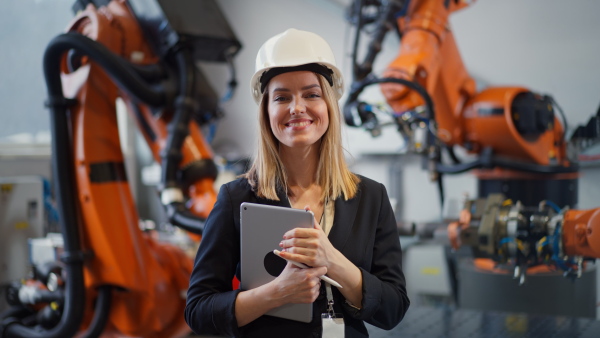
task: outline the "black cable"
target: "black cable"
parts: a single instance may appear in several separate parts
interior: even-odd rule
[[[189,211],[182,202],[174,202],[165,206],[166,213],[169,220],[172,224],[182,229],[192,233],[201,235],[204,229],[205,224],[204,220],[196,216]]]
[[[85,334],[84,338],[96,338],[100,336],[104,330],[109,318],[113,287],[106,285],[98,287],[98,296],[96,301],[96,305],[94,309],[94,316]]]
[[[436,164],[436,170],[440,173],[452,174],[456,174],[466,172],[473,169],[485,167],[482,161],[476,160],[471,162],[452,165],[446,165],[439,163]]]
[[[35,316],[35,312],[31,309],[22,305],[15,305],[17,306],[12,306],[0,313],[0,337],[5,337],[5,329],[12,324],[17,323],[21,323],[22,319],[29,318]]]
[[[64,294],[60,289],[55,291],[43,290],[37,290],[34,296],[31,297],[31,299],[32,303],[36,304],[40,303],[63,302],[64,300]]]
[[[43,63],[44,72],[49,99],[50,116],[52,139],[52,166],[55,183],[55,187],[57,206],[61,221],[59,224],[64,243],[63,248],[65,255],[75,257],[81,254],[81,250],[77,213],[76,192],[75,188],[71,136],[69,125],[68,100],[64,99],[60,73],[60,64],[64,53],[75,46],[72,39],[73,34],[63,34],[52,40],[47,47],[44,54]],[[27,327],[18,322],[13,322],[6,325],[3,333],[4,337],[22,337],[59,338],[75,336],[82,322],[85,305],[85,294],[83,274],[83,260],[67,260],[65,264],[66,275],[65,292],[65,300],[60,321],[53,329],[40,331]]]
[[[165,146],[161,154],[162,164],[162,180],[163,188],[178,187],[177,178],[178,166],[182,158],[181,148],[185,139],[189,133],[189,123],[194,110],[195,101],[193,97],[195,86],[195,72],[193,67],[195,67],[190,51],[186,49],[179,49],[174,56],[176,61],[179,78],[179,89],[180,93],[176,99],[173,117],[167,128],[168,134]]]
[[[477,168],[490,168],[499,167],[526,172],[545,174],[574,173],[578,171],[579,167],[576,163],[568,167],[560,166],[548,166],[519,162],[495,157],[487,161],[480,159],[467,163],[463,163],[452,165],[445,165],[440,163],[436,164],[436,171],[441,173],[454,174],[462,173]]]
[[[443,174],[441,173],[437,173],[437,180],[436,178],[438,188],[440,201],[441,213],[443,216],[444,200],[444,195],[443,178]]]
[[[167,95],[162,87],[155,88],[148,85],[146,81],[138,73],[139,71],[143,72],[141,66],[136,67],[137,71],[132,68],[128,62],[112,52],[105,46],[83,35],[73,32],[69,32],[60,35],[54,38],[50,43],[53,49],[57,50],[61,55],[65,52],[71,49],[75,49],[83,55],[86,55],[101,66],[118,86],[126,91],[133,97],[139,101],[155,107],[165,106]],[[147,73],[156,72],[153,70]],[[61,82],[59,77],[57,82]]]
[[[545,174],[572,173],[579,172],[579,165],[574,163],[567,167],[557,165],[553,166],[537,165],[538,164],[524,163],[501,158],[494,158],[492,163],[496,166],[506,168],[522,171]]]
[[[224,55],[226,63],[227,64],[230,71],[230,79],[228,82],[228,89],[225,95],[222,97],[221,101],[222,103],[228,101],[233,97],[238,84],[235,66],[233,62],[232,54],[230,53],[225,53]]]
[[[390,24],[394,22],[394,15],[400,8],[397,7],[395,1],[387,1],[384,6],[383,10],[380,11],[373,34],[374,36],[371,40],[367,49],[367,54],[364,60],[357,68],[357,73],[355,73],[355,80],[361,80],[368,76],[372,71],[372,67],[378,54],[382,48],[383,41],[390,28]]]
[[[453,146],[445,145],[445,147],[444,147],[448,153],[448,154],[450,158],[454,164],[460,164],[461,162],[456,155]]]
[[[358,47],[360,38],[360,34],[362,29],[363,24],[362,9],[364,5],[364,0],[355,0],[356,14],[358,17],[356,28],[356,32],[354,41],[352,57],[352,61],[353,77],[355,80],[358,78],[359,70],[359,66],[357,62],[358,57],[357,56]]]
[[[366,87],[374,84],[385,83],[395,83],[403,85],[415,91],[423,98],[427,114],[430,120],[435,121],[435,116],[433,100],[427,91],[419,83],[405,79],[395,78],[380,78],[370,77],[358,82],[353,83],[346,105],[347,108],[353,102],[357,101],[358,97]],[[347,113],[345,108],[344,114]]]
[[[546,96],[557,109],[558,110],[560,115],[563,122],[563,133],[562,142],[566,142],[567,138],[568,127],[568,123],[566,117],[563,110],[562,109],[554,99],[552,96]]]
[[[145,65],[130,63],[124,60],[123,61],[128,63],[128,66],[132,68],[141,78],[148,82],[154,82],[159,81],[167,77],[167,74],[164,67],[158,64],[151,64]]]
[[[195,109],[195,102],[194,98],[195,90],[195,77],[194,64],[191,52],[185,48],[181,48],[176,51],[175,58],[180,81],[179,86],[180,93],[177,98],[175,104],[175,113],[168,127],[168,135],[165,147],[161,155],[162,161],[162,175],[161,182],[163,190],[167,188],[179,187],[177,174],[179,164],[182,158],[181,148],[189,132],[188,126],[193,113]],[[169,220],[172,224],[193,233],[201,234],[204,227],[204,220],[192,214],[181,201],[175,201],[165,205],[166,212]]]

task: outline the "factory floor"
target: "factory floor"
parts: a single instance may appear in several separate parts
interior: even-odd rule
[[[402,322],[392,330],[387,331],[368,325],[367,326],[371,338],[397,337],[408,338],[524,338],[595,338],[600,337],[600,321],[590,318],[583,318],[510,313],[461,309],[411,306]],[[217,338],[214,336],[192,336],[188,338]]]

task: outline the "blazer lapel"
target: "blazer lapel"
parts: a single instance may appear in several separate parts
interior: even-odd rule
[[[347,201],[343,199],[343,197],[336,199],[335,206],[334,223],[328,237],[333,246],[342,251],[347,241],[352,229],[355,225],[355,220],[361,197],[361,190],[359,189],[355,197]]]

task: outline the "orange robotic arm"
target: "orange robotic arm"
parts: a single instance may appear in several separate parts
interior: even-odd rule
[[[562,243],[564,254],[571,256],[583,256],[587,257],[600,258],[600,208],[586,210],[570,210],[565,212],[562,228]]]
[[[111,336],[167,337],[182,336],[190,331],[182,316],[193,260],[178,246],[158,241],[152,232],[143,232],[127,178],[119,136],[115,100],[122,98],[162,169],[161,199],[166,208],[171,223],[198,234],[216,199],[213,185],[217,172],[211,149],[200,131],[195,115],[210,110],[198,86],[203,84],[195,62],[199,55],[210,55],[208,48],[198,51],[202,43],[190,36],[176,40],[178,32],[166,20],[158,21],[145,16],[144,6],[149,6],[156,13],[158,2],[143,0],[124,1],[114,0],[103,6],[94,6],[92,0],[69,26],[68,32],[57,37],[47,46],[44,63],[52,125],[53,172],[64,243],[60,260],[47,275],[38,275],[41,287],[17,286],[10,291],[15,309],[42,308],[38,314],[14,310],[8,318],[0,318],[0,336],[21,337],[63,337],[107,335]],[[217,18],[216,4],[204,1],[198,15],[212,9],[211,18]],[[154,21],[164,36],[155,36],[148,24]],[[240,44],[236,41],[223,50],[237,51]],[[23,298],[20,291],[27,289],[33,297]],[[170,13],[178,11],[177,4],[173,4]],[[162,37],[169,41],[153,41]]]
[[[451,168],[438,163],[437,171],[451,173],[477,168],[497,166],[526,171],[550,173],[575,171],[567,159],[564,138],[564,128],[555,115],[555,103],[551,97],[537,94],[521,87],[496,87],[477,92],[475,83],[466,70],[455,42],[448,18],[452,13],[474,3],[462,1],[413,0],[409,1],[390,1],[397,6],[379,6],[382,14],[374,33],[375,37],[363,64],[355,64],[355,78],[344,113],[348,124],[357,126],[359,118],[364,126],[376,128],[375,117],[366,104],[357,104],[358,96],[367,85],[378,83],[392,111],[393,116],[410,149],[418,153],[430,153],[430,157],[440,157],[434,153],[437,146],[450,147],[458,145],[475,154],[487,153],[480,162]],[[401,37],[399,54],[388,66],[380,78],[375,79],[369,71],[385,33],[392,25],[396,27]],[[419,128],[428,132],[418,133]]]

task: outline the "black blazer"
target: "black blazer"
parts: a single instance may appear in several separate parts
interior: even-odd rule
[[[326,309],[325,283],[322,283],[321,293],[313,304],[313,322],[305,323],[263,315],[244,327],[238,328],[234,308],[237,295],[241,290],[232,290],[232,280],[235,274],[240,279],[240,203],[249,202],[290,207],[288,200],[283,192],[279,193],[280,202],[259,198],[252,190],[246,179],[240,178],[221,187],[216,203],[206,222],[203,237],[198,251],[190,281],[185,312],[186,323],[198,334],[218,334],[227,336],[254,337],[321,337],[321,315]],[[332,286],[335,311],[344,315],[346,337],[367,337],[368,333],[363,321],[387,330],[392,329],[401,321],[409,306],[401,263],[402,254],[394,216],[384,185],[360,176],[358,195],[347,201],[339,197],[335,202],[334,224],[328,237],[332,244],[361,270],[363,278],[363,297],[361,311],[349,306],[340,292]]]

